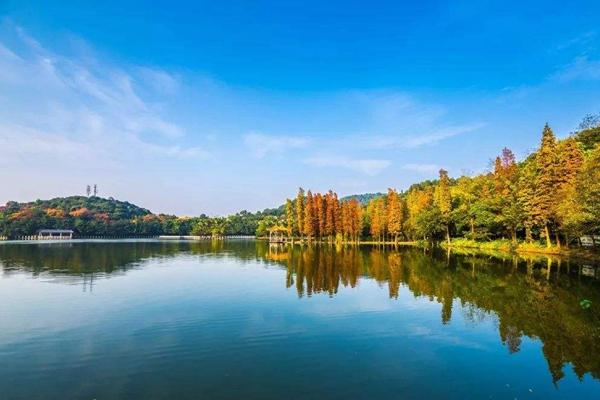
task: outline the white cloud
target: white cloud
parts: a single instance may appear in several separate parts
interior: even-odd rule
[[[384,137],[376,136],[371,139],[372,146],[376,148],[399,148],[412,149],[427,145],[433,145],[438,143],[443,140],[456,136],[475,131],[484,126],[484,124],[478,123],[474,123],[472,124],[457,126],[453,126],[437,129],[419,134],[395,137],[391,136]]]
[[[563,42],[559,43],[556,48],[556,51],[561,51],[575,47],[578,48],[586,48],[596,40],[597,33],[594,31],[588,31],[581,34]]]
[[[177,79],[168,72],[153,68],[132,66],[115,67],[109,63],[89,56],[67,56],[51,51],[19,28],[15,28],[19,40],[8,45],[0,42],[0,104],[8,105],[0,109],[0,159],[22,163],[13,166],[27,168],[32,159],[42,162],[52,160],[55,164],[74,157],[85,163],[107,164],[142,156],[173,158],[206,158],[211,155],[204,149],[178,142],[187,134],[183,127],[170,119],[161,104],[156,103],[154,99],[166,99],[179,88]]]
[[[288,150],[306,147],[310,143],[310,139],[305,137],[301,137],[278,135],[267,135],[255,132],[244,135],[244,143],[249,149],[252,155],[256,158],[262,158],[269,154],[280,154]]]
[[[337,167],[351,170],[373,176],[378,174],[391,165],[390,160],[372,159],[353,159],[341,156],[321,156],[317,157],[309,158],[303,161],[309,165],[317,167]]]
[[[561,82],[569,82],[577,80],[600,80],[600,60],[591,60],[585,56],[581,56],[576,58],[573,62],[565,66],[553,75],[552,78]]]
[[[361,102],[370,110],[368,114],[369,122],[363,133],[356,135],[356,143],[362,147],[381,149],[412,149],[428,145],[434,145],[446,139],[475,131],[486,125],[480,122],[454,123],[448,122],[445,117],[448,113],[447,109],[441,105],[424,103],[405,93],[374,92],[357,95]]]
[[[173,94],[179,89],[180,85],[179,79],[174,75],[166,71],[154,68],[146,67],[139,67],[138,70],[140,79],[152,89],[161,94]]]
[[[402,166],[402,169],[420,173],[430,174],[433,173],[437,173],[441,168],[441,167],[435,164],[426,164],[410,163]]]
[[[0,165],[10,166],[21,161],[26,162],[32,165],[36,164],[35,156],[42,154],[51,155],[61,161],[68,161],[73,162],[78,158],[83,159],[90,158],[94,153],[93,147],[84,142],[82,142],[68,138],[62,135],[50,134],[32,128],[10,124],[1,124],[0,129]]]

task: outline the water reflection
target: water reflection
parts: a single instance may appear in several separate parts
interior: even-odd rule
[[[356,287],[360,276],[369,277],[388,287],[389,298],[397,298],[400,286],[405,285],[415,297],[426,297],[441,304],[441,322],[446,325],[452,321],[453,307],[456,299],[467,318],[476,323],[486,314],[497,318],[500,337],[510,353],[518,352],[523,336],[540,339],[543,344],[543,352],[555,383],[563,377],[565,364],[570,363],[580,380],[588,371],[596,379],[600,379],[600,307],[584,309],[579,305],[582,299],[591,300],[592,304],[600,305],[600,286],[595,273],[582,274],[585,269],[596,269],[591,266],[573,265],[569,262],[543,257],[497,257],[436,252],[430,253],[415,249],[391,250],[376,248],[371,249],[322,247],[302,248],[269,248],[265,257],[285,264],[287,271],[286,286],[295,287],[299,297],[321,293],[334,295],[343,287]]]
[[[323,294],[333,297],[342,290],[351,290],[359,286],[362,279],[372,279],[387,290],[388,298],[397,299],[402,288],[407,288],[415,298],[426,298],[441,304],[440,321],[444,324],[452,324],[453,313],[460,312],[474,323],[491,318],[496,321],[500,339],[510,353],[519,353],[523,337],[539,339],[551,374],[555,383],[563,377],[565,368],[569,363],[580,380],[587,372],[596,379],[600,379],[600,275],[596,266],[578,264],[565,260],[540,257],[517,257],[502,255],[458,254],[409,248],[402,249],[322,246],[307,247],[293,246],[270,246],[266,243],[249,241],[185,243],[172,242],[136,241],[106,243],[94,242],[26,245],[20,244],[0,244],[0,262],[4,275],[24,273],[61,283],[79,283],[88,291],[100,279],[125,273],[129,270],[143,267],[147,260],[168,260],[174,257],[227,258],[258,261],[285,269],[285,287],[294,289],[299,298]],[[582,299],[591,300],[592,307],[585,309],[579,305]]]

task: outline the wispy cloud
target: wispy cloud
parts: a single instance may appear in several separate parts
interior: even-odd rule
[[[600,80],[600,60],[592,60],[585,56],[579,56],[574,61],[563,67],[552,76],[553,79],[562,82],[569,82],[577,80]]]
[[[390,160],[376,159],[353,159],[341,156],[321,156],[317,157],[309,158],[303,161],[309,165],[317,167],[335,167],[348,169],[368,175],[373,176],[378,174],[390,166],[391,164]]]
[[[363,133],[357,135],[356,142],[362,147],[381,149],[413,149],[424,146],[433,145],[450,138],[476,131],[485,126],[483,122],[452,123],[447,120],[448,109],[440,105],[424,103],[405,93],[375,93],[363,94],[359,97],[370,111],[370,123]]]
[[[255,132],[244,135],[244,143],[250,151],[253,157],[260,159],[269,154],[280,154],[288,150],[302,148],[306,147],[310,142],[310,138],[303,137],[279,135],[270,135]]]
[[[446,139],[475,131],[486,125],[479,123],[473,123],[473,124],[454,126],[436,129],[418,134],[394,137],[395,136],[376,136],[370,139],[371,145],[376,148],[397,148],[412,149],[428,145],[434,145]]]
[[[435,164],[426,164],[410,163],[402,166],[401,168],[405,170],[421,173],[428,174],[434,173],[438,172],[441,168],[441,167]]]
[[[597,31],[588,31],[560,43],[556,47],[556,51],[563,51],[574,47],[579,48],[584,47],[582,48],[587,48],[591,44],[595,42],[597,35]]]
[[[0,107],[0,144],[0,159],[25,160],[50,158],[58,162],[73,156],[88,162],[111,163],[137,155],[172,158],[208,157],[210,152],[197,146],[190,146],[178,141],[187,134],[183,127],[169,118],[161,105],[154,102],[154,98],[165,98],[164,94],[172,94],[179,86],[177,78],[165,71],[151,67],[126,66],[118,67],[87,54],[83,56],[72,55],[68,56],[52,51],[17,27],[15,31],[17,40],[13,40],[10,45],[0,42],[0,91],[11,100],[8,107]]]

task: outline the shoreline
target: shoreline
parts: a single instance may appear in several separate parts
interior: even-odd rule
[[[437,247],[454,251],[469,251],[486,255],[509,255],[525,257],[530,256],[541,256],[566,258],[588,262],[600,263],[600,252],[584,248],[559,248],[555,247],[549,248],[521,243],[515,248],[511,242],[477,242],[464,239],[455,239],[449,244],[444,241],[434,243],[419,241],[349,241],[308,240],[299,238],[281,243],[269,243],[273,245],[331,245],[354,246],[408,247],[427,248]],[[20,239],[12,240],[0,240],[0,244],[63,244],[89,242],[127,242],[134,241],[157,242],[195,242],[241,240],[252,240],[269,242],[269,237],[236,236],[228,237],[216,237],[168,236],[145,238],[136,237],[106,238],[80,238],[57,240],[24,240]]]
[[[549,248],[520,243],[515,247],[512,243],[508,244],[504,242],[481,242],[469,241],[460,239],[459,241],[449,243],[443,242],[439,243],[442,248],[458,249],[475,250],[484,253],[496,252],[506,254],[521,256],[536,256],[561,257],[596,262],[600,262],[600,252],[583,248],[579,248],[553,247]]]
[[[583,261],[600,263],[600,251],[596,251],[583,248],[569,248],[563,247],[559,248],[555,247],[548,248],[520,243],[516,249],[512,243],[498,242],[481,242],[469,241],[462,239],[454,239],[449,246],[445,241],[433,243],[418,241],[403,241],[399,242],[387,241],[341,241],[313,240],[312,241],[302,240],[298,238],[284,243],[272,243],[278,245],[285,245],[289,244],[298,245],[323,244],[327,245],[362,246],[409,247],[427,248],[436,247],[453,250],[470,250],[482,254],[490,254],[497,253],[501,254],[525,257],[530,256],[539,256],[567,258]],[[269,241],[269,237],[257,237],[256,240]]]

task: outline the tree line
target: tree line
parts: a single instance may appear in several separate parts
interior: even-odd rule
[[[439,178],[414,184],[404,191],[390,189],[385,193],[357,195],[340,198],[335,192],[317,193],[300,189],[296,197],[277,208],[254,212],[243,211],[224,217],[197,216],[187,217],[153,213],[130,203],[96,196],[77,196],[27,203],[10,202],[0,209],[0,236],[15,237],[35,234],[37,230],[50,228],[73,229],[78,236],[245,235],[267,236],[270,227],[281,226],[287,229],[288,235],[310,241],[331,241],[354,242],[362,241],[389,242],[424,240],[444,240],[449,243],[452,238],[463,238],[479,242],[503,239],[514,244],[520,241],[528,243],[540,242],[549,247],[567,245],[583,234],[600,234],[600,115],[585,117],[578,132],[558,141],[549,125],[544,126],[539,148],[520,162],[507,147],[495,158],[489,171],[478,175],[451,178],[445,169],[439,170]]]
[[[558,141],[548,123],[543,127],[539,148],[523,160],[518,161],[510,149],[504,148],[494,160],[491,170],[480,175],[451,178],[446,170],[441,169],[437,180],[417,183],[402,193],[392,188],[385,194],[372,198],[364,207],[355,199],[339,201],[336,192],[319,193],[305,192],[301,187],[295,200],[287,199],[284,216],[273,222],[285,225],[289,235],[308,240],[334,240],[351,241],[368,240],[378,242],[406,240],[444,240],[448,242],[457,237],[480,241],[504,239],[513,243],[542,241],[546,247],[568,245],[583,234],[600,234],[600,124],[596,123]]]

